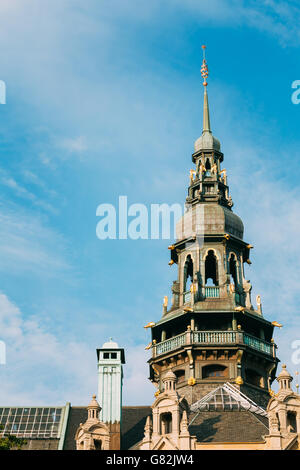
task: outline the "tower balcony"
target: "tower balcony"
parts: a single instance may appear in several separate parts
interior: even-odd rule
[[[208,299],[214,299],[227,298],[228,294],[228,290],[226,285],[221,287],[217,286],[205,286],[203,287],[202,287],[198,296],[197,297],[198,298],[203,300]],[[191,303],[192,299],[192,293],[189,291],[187,291],[183,293],[183,304]],[[194,300],[195,300],[196,296],[194,296]]]
[[[217,330],[211,331],[195,331],[187,330],[185,332],[171,338],[152,345],[153,358],[170,352],[175,350],[184,348],[191,345],[200,346],[239,346],[244,345],[249,348],[254,349],[270,356],[275,357],[275,344],[264,341],[240,330],[234,331]]]
[[[205,292],[205,298],[219,298],[220,296],[220,288],[216,286],[205,286],[204,290]]]

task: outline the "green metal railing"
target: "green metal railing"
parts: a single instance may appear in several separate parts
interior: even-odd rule
[[[273,349],[272,345],[260,339],[258,339],[252,336],[245,333],[244,333],[243,337],[244,341],[245,344],[255,349],[266,353],[271,355],[273,351]]]
[[[154,356],[160,355],[178,348],[184,345],[196,344],[211,345],[242,344],[243,344],[269,355],[273,355],[273,345],[262,340],[247,334],[241,331],[192,331],[188,330],[188,331],[161,342],[153,346],[154,350],[153,352]]]
[[[208,298],[219,298],[220,296],[220,292],[219,287],[213,286],[205,286],[205,297]]]

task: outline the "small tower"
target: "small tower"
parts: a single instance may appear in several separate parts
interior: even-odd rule
[[[101,349],[97,349],[98,369],[98,398],[101,406],[100,419],[102,422],[106,423],[110,430],[111,438],[111,450],[116,450],[120,449],[120,432],[122,405],[123,364],[125,364],[125,358],[124,349],[120,348],[117,343],[112,341],[112,337],[108,342],[104,343]]]
[[[290,394],[288,393],[292,392],[291,385],[293,378],[290,374],[286,369],[286,365],[284,363],[282,366],[282,370],[279,375],[278,374],[277,380],[279,384],[279,393],[280,393],[284,392]]]
[[[269,421],[269,435],[265,436],[268,449],[283,450],[288,449],[295,450],[300,448],[300,396],[292,391],[291,384],[293,379],[289,372],[286,369],[286,365],[282,365],[282,370],[277,378],[279,385],[279,392],[270,399],[267,410]]]
[[[102,409],[96,399],[96,395],[93,395],[92,400],[87,408],[88,412],[88,417],[87,421],[83,424],[81,423],[75,434],[76,448],[78,450],[110,450],[110,433],[108,427],[103,423],[99,419],[99,411]]]
[[[169,369],[162,378],[164,391],[158,394],[155,401],[152,406],[152,417],[148,416],[144,430],[144,438],[139,447],[139,450],[193,450],[195,447],[195,436],[190,436],[188,429],[188,404],[184,397],[180,396],[177,392],[176,388],[177,376]]]

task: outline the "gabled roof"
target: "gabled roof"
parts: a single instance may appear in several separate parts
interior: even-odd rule
[[[191,405],[190,409],[194,412],[207,411],[249,411],[258,415],[266,417],[267,415],[266,411],[245,395],[241,391],[228,382],[221,385],[206,395],[201,399]]]

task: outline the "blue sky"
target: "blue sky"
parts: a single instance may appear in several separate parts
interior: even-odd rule
[[[126,351],[124,404],[150,404],[155,390],[148,380],[147,354],[144,350],[150,335],[142,326],[161,317],[163,295],[170,295],[170,285],[176,277],[175,267],[169,268],[168,240],[99,240],[96,236],[96,207],[102,203],[117,204],[119,195],[127,195],[129,203],[181,203],[185,200],[194,141],[202,132],[201,44],[206,44],[210,74],[208,88],[213,132],[221,141],[235,211],[245,223],[245,239],[254,245],[251,265],[246,272],[253,285],[253,298],[261,293],[265,318],[283,323],[285,327],[275,332],[279,356],[293,374],[297,367],[291,360],[293,341],[300,339],[299,316],[299,142],[300,106],[291,103],[292,82],[300,78],[299,62],[300,44],[300,6],[296,1],[140,0],[2,0],[0,7],[0,77],[7,85],[7,104],[0,106],[0,337],[7,345],[7,365],[0,368],[1,384],[0,400],[3,405],[62,404],[69,400],[74,405],[85,404],[97,389],[96,350],[111,335]]]

